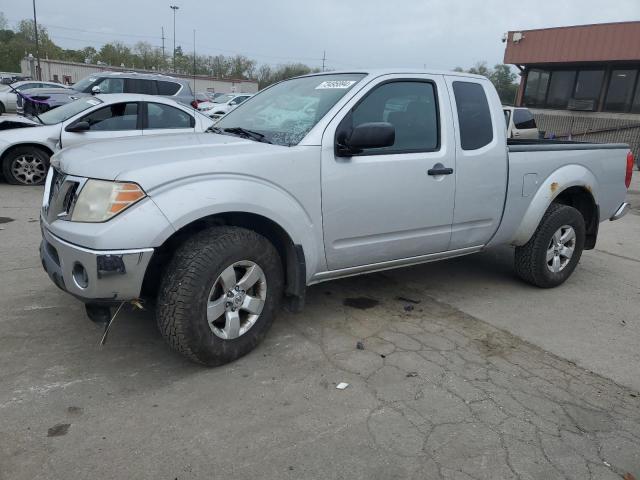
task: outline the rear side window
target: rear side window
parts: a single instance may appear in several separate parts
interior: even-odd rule
[[[192,128],[195,124],[195,119],[184,111],[167,105],[154,103],[148,103],[148,129],[169,129]]]
[[[457,81],[453,83],[453,87],[457,110],[460,131],[461,147],[464,150],[475,150],[487,145],[493,140],[493,130],[490,111],[487,99],[482,85],[477,83]]]
[[[514,113],[514,124],[516,129],[536,129],[536,123],[534,118],[530,111],[525,109],[516,109]]]
[[[156,83],[154,80],[136,79],[127,79],[126,93],[133,93],[153,95],[157,94]]]
[[[168,81],[158,81],[157,83],[158,95],[162,95],[171,96],[176,94],[180,88],[180,84]]]

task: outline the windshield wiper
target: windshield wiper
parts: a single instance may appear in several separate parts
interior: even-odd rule
[[[250,138],[259,142],[267,143],[271,144],[272,142],[266,139],[265,135],[255,131],[250,130],[240,127],[232,127],[228,128],[224,128],[223,131],[228,133],[240,135],[246,138]]]

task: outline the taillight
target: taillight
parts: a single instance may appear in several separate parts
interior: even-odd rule
[[[633,153],[629,150],[627,157],[626,175],[625,179],[625,183],[627,190],[630,186],[633,172],[634,161],[634,158]]]

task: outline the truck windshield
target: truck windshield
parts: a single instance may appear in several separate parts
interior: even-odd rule
[[[242,129],[257,132],[270,143],[286,146],[297,145],[325,114],[356,84],[365,77],[365,74],[331,74],[296,78],[279,83],[247,100],[220,120],[215,126],[224,131],[230,129]]]
[[[95,97],[91,97],[89,98],[82,98],[48,111],[39,115],[39,118],[42,123],[46,125],[51,125],[65,121],[81,112],[99,104],[103,102]]]

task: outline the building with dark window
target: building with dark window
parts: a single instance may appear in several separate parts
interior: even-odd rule
[[[640,21],[632,22],[587,25],[530,30],[510,31],[506,37],[505,63],[517,65],[521,72],[521,81],[515,105],[530,107],[546,137],[570,138],[577,140],[609,142],[625,142],[631,144],[637,156],[640,148]]]

